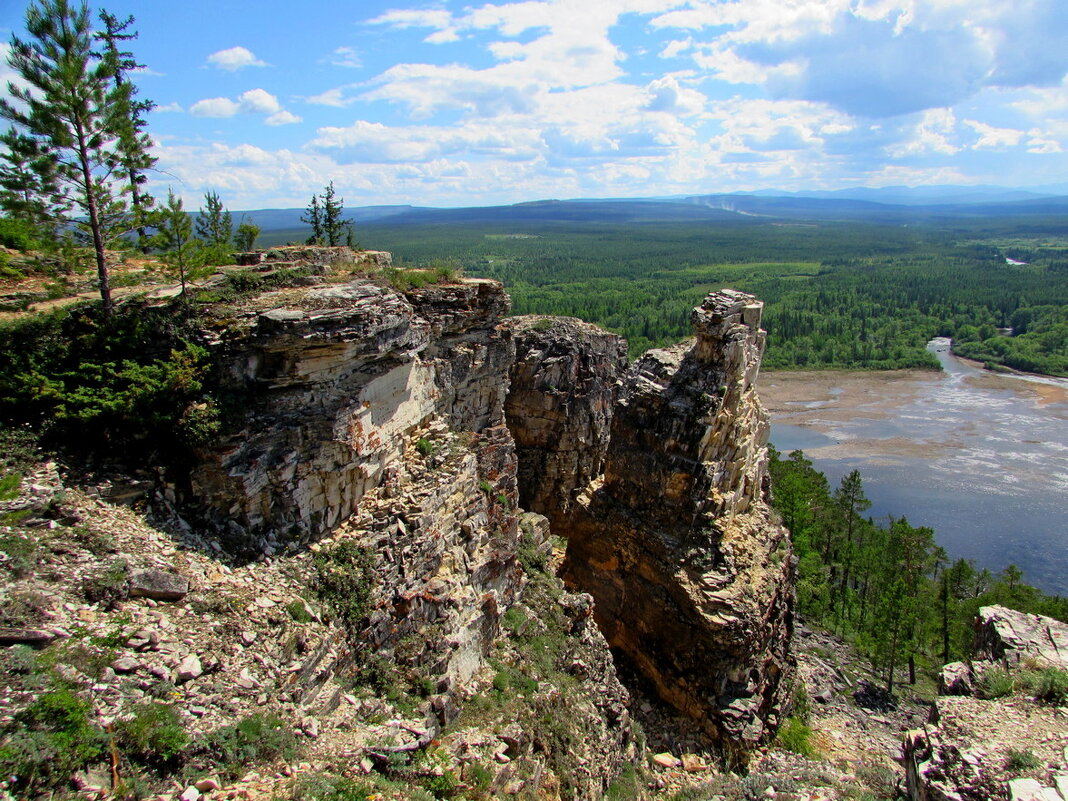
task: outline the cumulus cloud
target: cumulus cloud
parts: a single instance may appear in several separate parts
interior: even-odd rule
[[[190,107],[190,112],[193,116],[202,117],[225,118],[235,116],[241,109],[240,104],[228,98],[222,97],[199,100]]]
[[[200,117],[223,118],[233,117],[239,114],[266,115],[265,123],[272,126],[284,125],[302,121],[300,117],[284,109],[276,97],[262,88],[255,88],[242,93],[237,100],[224,97],[212,98],[201,100],[191,106],[189,110],[192,115]]]
[[[259,59],[248,49],[242,46],[236,46],[231,48],[218,51],[209,55],[207,61],[209,65],[228,71],[234,71],[249,67],[266,67],[267,63]]]
[[[272,126],[278,126],[292,124],[301,122],[302,118],[286,110],[281,110],[272,114],[265,119],[265,124]]]
[[[1068,6],[1056,0],[1040,0],[1013,6],[994,0],[890,0],[860,4],[849,0],[798,0],[787,5],[776,0],[736,0],[722,3],[696,2],[652,19],[654,28],[686,30],[694,44],[690,49],[697,64],[722,80],[762,84],[775,97],[820,101],[849,113],[879,118],[953,105],[990,86],[1048,85],[1060,81],[1068,70],[1068,49],[1057,43],[1068,23]],[[683,52],[680,45],[669,54]]]

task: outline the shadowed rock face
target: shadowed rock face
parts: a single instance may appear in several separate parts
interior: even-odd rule
[[[625,339],[577,319],[530,316],[509,320],[516,345],[516,358],[510,373],[510,387],[505,406],[508,426],[516,443],[520,503],[525,509],[547,516],[554,531],[563,532],[576,493],[601,473],[608,445],[613,406],[621,379],[627,368]]]
[[[595,598],[597,619],[610,645],[623,651],[655,685],[662,698],[696,719],[729,750],[753,747],[777,724],[778,708],[793,668],[787,649],[792,628],[793,558],[786,531],[771,521],[765,497],[768,421],[753,388],[766,336],[759,326],[762,305],[754,297],[728,290],[710,295],[692,317],[697,340],[666,350],[650,351],[628,371],[613,418],[603,480],[593,481],[578,498],[569,524],[565,579]]]

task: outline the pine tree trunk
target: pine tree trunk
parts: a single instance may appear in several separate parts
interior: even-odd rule
[[[94,190],[92,175],[88,159],[88,149],[84,131],[80,122],[75,122],[78,141],[78,155],[85,189],[87,210],[96,259],[99,284],[104,316],[110,318],[113,308],[104,243],[101,233],[99,217]]]

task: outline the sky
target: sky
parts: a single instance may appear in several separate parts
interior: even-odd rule
[[[347,205],[469,206],[555,198],[640,197],[775,189],[800,190],[977,183],[1028,188],[1068,182],[1068,2],[1064,0],[639,0],[502,0],[472,3],[371,0],[293,0],[156,2],[108,0],[108,12],[134,16],[139,37],[131,47],[147,68],[135,77],[142,96],[157,103],[148,120],[159,162],[150,187],[159,195],[171,188],[195,209],[206,191],[217,191],[230,209],[302,207],[331,180]],[[22,0],[0,0],[0,87],[13,77],[5,57],[12,35],[24,36]]]

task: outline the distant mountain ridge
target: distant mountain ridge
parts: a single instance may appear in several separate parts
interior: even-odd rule
[[[343,212],[358,225],[362,223],[397,225],[554,221],[570,222],[687,222],[735,219],[754,216],[787,220],[858,221],[892,224],[989,216],[1024,216],[1068,213],[1068,194],[1054,191],[1049,194],[987,186],[965,187],[944,186],[940,187],[896,187],[788,192],[768,189],[754,192],[662,197],[593,199],[539,200],[506,205],[445,208],[390,205],[347,207]],[[260,209],[234,213],[238,219],[249,218],[265,232],[308,228],[300,219],[305,209]]]

